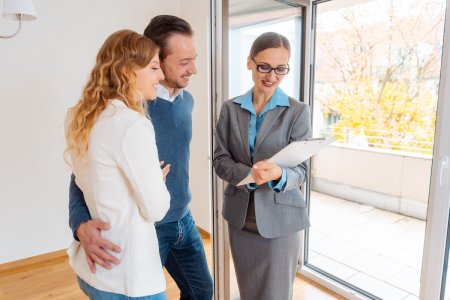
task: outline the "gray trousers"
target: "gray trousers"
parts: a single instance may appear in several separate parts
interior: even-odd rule
[[[300,241],[300,232],[298,232],[281,237],[268,239],[261,236],[258,232],[254,215],[254,202],[251,196],[245,224],[242,231],[228,224],[229,232],[230,246],[237,278],[241,300],[288,300],[292,299],[292,293],[293,284],[296,274]]]

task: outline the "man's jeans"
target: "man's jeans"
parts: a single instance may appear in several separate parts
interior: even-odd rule
[[[211,276],[208,269],[205,253],[201,237],[195,225],[195,223],[190,212],[187,215],[178,221],[155,225],[159,243],[159,249],[162,263],[165,267],[178,286],[181,292],[180,299],[211,300],[213,296],[213,284]]]

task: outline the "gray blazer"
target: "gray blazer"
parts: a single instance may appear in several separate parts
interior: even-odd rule
[[[240,104],[233,103],[234,98],[223,104],[216,129],[216,147],[214,151],[214,167],[217,175],[228,183],[224,196],[222,215],[232,226],[242,230],[245,220],[250,193],[245,186],[235,186],[250,173],[252,164],[269,158],[293,141],[306,140],[310,131],[310,113],[309,106],[289,97],[289,107],[277,107],[267,112],[265,116],[255,141],[253,163],[251,159],[248,135],[250,116],[249,112],[241,108]],[[278,193],[271,189],[267,183],[260,186],[254,191],[255,210],[257,226],[261,235],[266,238],[272,238],[282,236],[302,230],[309,226],[308,214],[304,198],[299,188],[307,176],[307,163],[303,163],[293,168],[285,168],[287,175],[287,181],[284,191]]]

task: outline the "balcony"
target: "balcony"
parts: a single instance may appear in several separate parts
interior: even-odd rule
[[[312,175],[310,208],[311,222],[309,241],[308,263],[383,299],[418,299],[420,287],[420,277],[425,229],[425,224],[431,167],[431,157],[427,155],[378,150],[375,151],[356,147],[330,146],[314,157],[311,168]]]

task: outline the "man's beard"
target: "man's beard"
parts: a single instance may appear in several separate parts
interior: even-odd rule
[[[170,87],[173,87],[177,89],[182,89],[186,87],[187,87],[188,83],[185,84],[183,83],[178,82],[178,80],[171,80],[166,79],[166,81]]]

